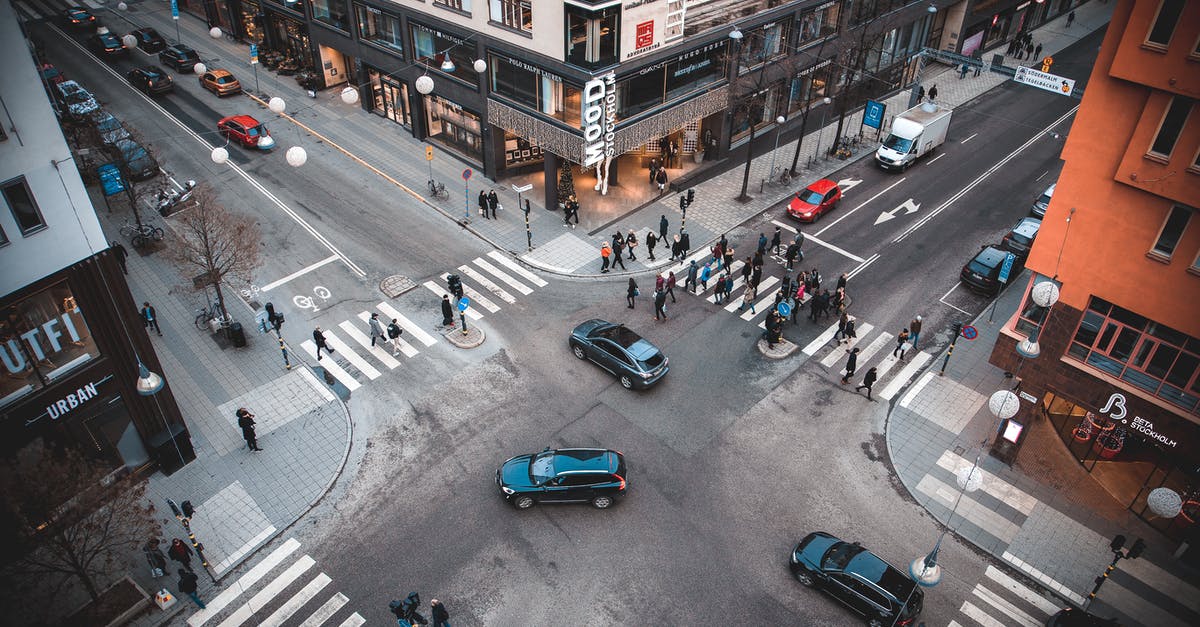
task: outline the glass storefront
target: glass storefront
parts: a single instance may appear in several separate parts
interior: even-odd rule
[[[826,60],[801,72],[791,80],[788,97],[788,115],[799,112],[806,108],[815,105],[828,95],[828,86],[832,64],[831,60]]]
[[[385,48],[390,52],[403,58],[404,45],[400,18],[375,8],[355,3],[355,8],[358,24],[360,41]]]
[[[461,153],[477,163],[483,163],[483,144],[480,117],[476,114],[466,110],[456,103],[436,95],[428,95],[423,98],[429,139],[436,141]]]
[[[274,37],[274,45],[279,47],[280,51],[300,61],[301,68],[313,68],[313,62],[306,25],[302,22],[279,15],[270,16]]]
[[[312,19],[329,25],[342,31],[349,32],[350,24],[348,4],[347,0],[310,0]]]
[[[581,91],[579,87],[565,82],[558,76],[516,59],[493,54],[489,61],[491,91],[527,108],[561,121],[574,128],[579,127],[581,112]]]
[[[541,147],[534,142],[520,137],[509,131],[505,132],[505,167],[509,168],[540,163],[545,159]]]
[[[476,78],[476,73],[473,66],[475,58],[474,53],[475,44],[445,32],[412,21],[410,29],[415,60],[424,64],[431,69],[454,77],[474,85]],[[448,59],[450,66],[445,65]]]
[[[0,321],[0,358],[3,362],[6,376],[0,378],[0,406],[6,405],[36,390],[43,388],[78,367],[100,355],[82,314],[66,280],[10,305]]]
[[[733,115],[731,143],[736,142],[749,137],[750,131],[751,117],[755,122],[755,129],[761,129],[776,124],[776,118],[782,110],[780,106],[782,99],[782,84],[778,83],[756,93],[748,94],[739,100],[744,104],[736,108]]]
[[[636,75],[618,81],[618,120],[630,118],[640,113],[687,96],[725,78],[724,61],[727,49],[726,42],[718,42],[684,53],[673,59],[643,69]]]
[[[264,34],[256,18],[261,12],[261,7],[256,0],[242,0],[240,4],[240,17],[242,31],[246,40],[249,42],[262,43]]]
[[[406,84],[373,68],[368,67],[367,71],[372,91],[372,98],[369,103],[372,112],[389,119],[411,129],[412,124],[408,102],[408,88]]]

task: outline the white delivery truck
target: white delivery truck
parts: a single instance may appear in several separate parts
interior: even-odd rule
[[[891,129],[876,154],[876,162],[885,169],[905,170],[916,160],[930,152],[945,141],[952,114],[952,109],[943,108],[932,102],[926,102],[897,115],[892,122]]]

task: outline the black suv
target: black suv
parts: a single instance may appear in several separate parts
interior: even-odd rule
[[[980,252],[964,265],[960,273],[960,279],[966,286],[974,291],[991,296],[998,294],[1005,285],[1012,282],[1023,269],[1024,257],[1014,252],[1015,258],[1006,281],[1002,283],[999,278],[1005,259],[1009,252],[993,246],[982,246]]]
[[[805,586],[817,587],[865,617],[872,627],[896,626],[901,627],[912,625],[922,609],[923,593],[913,580],[857,543],[846,543],[826,532],[812,532],[800,541],[791,554],[789,564],[793,576]]]
[[[573,353],[578,359],[589,359],[618,377],[621,385],[627,389],[636,388],[648,388],[658,382],[668,371],[668,360],[656,346],[622,324],[616,324],[597,319],[593,319],[576,326],[568,340]]]
[[[194,72],[194,67],[200,60],[198,55],[194,50],[187,46],[183,45],[176,45],[165,48],[159,55],[160,63],[173,68],[178,72],[183,73]]]
[[[598,509],[605,509],[611,506],[617,497],[623,496],[626,488],[626,467],[623,455],[619,452],[605,449],[588,448],[546,449],[539,453],[516,456],[504,462],[496,474],[496,482],[506,500],[519,509],[527,509],[540,502],[589,502]]]

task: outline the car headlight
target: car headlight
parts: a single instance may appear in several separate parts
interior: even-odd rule
[[[503,493],[507,495],[511,495],[515,493],[515,490],[512,489],[506,486],[500,485],[501,489]]]

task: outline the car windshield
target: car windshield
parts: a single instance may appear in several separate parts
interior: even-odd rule
[[[530,466],[530,476],[535,485],[539,485],[547,481],[555,476],[554,463],[555,452],[549,451],[545,451],[536,455],[531,459]]]
[[[806,189],[796,195],[803,202],[813,205],[819,205],[823,199],[823,195],[812,189]]]
[[[912,140],[899,137],[893,134],[890,134],[883,143],[884,147],[891,149],[897,152],[906,153],[909,151],[912,145]]]
[[[74,104],[80,104],[85,103],[91,99],[90,95],[88,93],[81,90],[77,90],[66,93],[66,99],[67,101]]]
[[[1025,245],[1030,244],[1034,239],[1025,235],[1019,230],[1015,230],[1010,233],[1010,239],[1015,242]]]
[[[826,552],[822,559],[821,566],[823,570],[844,570],[846,566],[854,556],[865,550],[860,545],[842,542],[838,542],[830,547]]]

